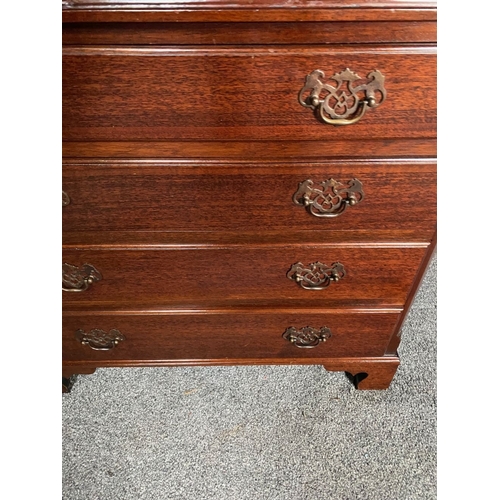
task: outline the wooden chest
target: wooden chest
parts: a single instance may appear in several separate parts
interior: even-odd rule
[[[99,367],[246,364],[323,364],[327,370],[347,371],[358,389],[386,389],[398,367],[399,332],[436,243],[436,11],[435,2],[390,0],[327,1],[237,0],[184,1],[76,0],[63,2],[63,389],[68,390],[75,374],[90,373]]]

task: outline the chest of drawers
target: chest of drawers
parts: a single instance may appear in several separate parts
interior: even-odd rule
[[[150,1],[146,4],[128,0],[63,0],[63,389],[68,391],[75,374],[91,373],[99,367],[246,364],[323,364],[327,370],[346,371],[359,389],[386,389],[398,366],[399,332],[436,243],[436,10],[433,2],[384,0],[290,1]]]

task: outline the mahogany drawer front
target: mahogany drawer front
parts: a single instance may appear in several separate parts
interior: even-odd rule
[[[303,313],[256,313],[132,315],[72,315],[63,317],[63,362],[84,361],[91,362],[96,366],[110,364],[128,364],[151,361],[181,361],[186,364],[211,360],[255,358],[267,359],[274,358],[326,358],[364,356],[382,356],[388,343],[399,315],[398,313],[384,313],[338,312],[332,313],[319,312]],[[300,348],[282,336],[291,327],[295,328],[299,336],[303,327],[311,327],[319,332],[326,326],[331,332],[331,336],[312,348]],[[105,350],[96,350],[90,346],[100,346],[93,340],[103,335],[115,336],[116,343],[107,341],[100,344]],[[98,329],[103,332],[91,332]]]
[[[193,162],[188,165],[177,162],[134,162],[66,163],[63,167],[63,187],[69,198],[69,204],[63,208],[63,230],[68,231],[237,231],[244,227],[248,230],[288,230],[292,227],[297,230],[340,231],[401,230],[409,227],[420,231],[430,239],[436,222],[436,164],[431,160],[414,161],[301,163],[223,163]],[[352,206],[348,204],[349,185],[355,178],[361,182],[360,190],[352,190],[361,201]],[[340,184],[337,198],[332,188],[321,184],[332,179]],[[306,198],[322,208],[307,207]],[[308,185],[313,193],[304,193]],[[328,196],[335,197],[328,202]]]
[[[225,141],[240,140],[327,141],[358,140],[358,155],[363,147],[363,140],[413,139],[432,138],[436,137],[436,67],[435,48],[428,46],[374,47],[281,46],[243,47],[149,47],[145,46],[125,47],[86,47],[70,46],[63,49],[63,141]],[[364,80],[375,69],[385,77],[386,100],[378,107],[371,109],[355,125],[335,126],[319,121],[312,110],[301,105],[298,97],[308,75],[318,69],[324,72],[323,82],[348,68]]]
[[[264,301],[276,304],[307,304],[311,306],[356,306],[403,305],[426,250],[426,246],[400,248],[312,246],[304,244],[297,247],[283,246],[260,247],[249,245],[213,248],[149,250],[63,250],[63,263],[74,267],[69,274],[76,272],[86,264],[93,266],[100,275],[100,280],[93,283],[86,290],[77,293],[63,292],[63,304],[69,309],[76,304],[83,308],[105,306],[126,308],[141,305],[156,307],[171,305],[191,307],[209,304],[253,304]],[[320,272],[323,282],[319,283],[320,290],[312,289],[310,273],[317,274],[321,263],[328,270]],[[339,280],[333,281],[336,274]]]

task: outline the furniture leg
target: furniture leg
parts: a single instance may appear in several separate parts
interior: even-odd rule
[[[91,368],[69,367],[71,368],[63,368],[62,373],[62,393],[69,393],[72,387],[76,380],[77,374],[91,374],[95,372],[96,368],[92,367]]]
[[[332,363],[324,364],[325,369],[332,371],[345,371],[348,377],[357,389],[362,390],[381,390],[389,387],[399,365],[399,358],[397,357],[387,357],[359,360],[348,360],[332,361]]]

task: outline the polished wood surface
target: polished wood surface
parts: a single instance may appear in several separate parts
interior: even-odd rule
[[[63,292],[63,389],[68,390],[76,373],[92,373],[97,367],[138,366],[282,364],[323,364],[327,370],[346,371],[358,389],[387,389],[399,364],[397,353],[401,328],[436,244],[436,3],[425,0],[252,0],[152,0],[146,4],[133,0],[64,0],[63,5],[63,170],[63,188],[71,202],[63,208],[63,261],[76,266],[92,263],[103,275],[84,292]],[[369,109],[357,124],[340,127],[319,122],[312,110],[302,107],[297,98],[308,74],[320,68],[327,79],[347,67],[363,78],[376,68],[385,76],[386,100],[377,108]],[[354,178],[363,182],[364,199],[334,219],[316,218],[292,201],[299,184],[309,178],[317,184],[330,178],[345,183]],[[293,263],[308,263],[343,263],[347,276],[322,290],[305,290],[286,276]],[[311,349],[300,349],[281,336],[290,327],[330,327],[333,336]],[[117,329],[126,337],[110,350],[94,350],[74,337],[77,330]]]
[[[301,21],[339,21],[348,22],[352,21],[409,20],[415,21],[436,20],[436,2],[425,0],[406,1],[402,0],[362,0],[358,1],[348,0],[317,0],[313,2],[306,0],[254,0],[250,3],[246,0],[199,0],[177,1],[153,0],[146,4],[137,0],[63,0],[63,22],[127,22],[141,20],[141,22],[177,22],[181,21],[196,22],[211,22],[226,21],[235,22],[268,21],[279,22]]]
[[[349,23],[341,22],[303,22],[298,25],[290,22],[236,23],[223,22],[215,23],[102,23],[66,23],[63,27],[62,35],[64,45],[242,45],[282,45],[285,39],[289,43],[302,45],[313,44],[377,43],[392,44],[409,42],[416,43],[435,43],[437,39],[436,23],[432,21],[417,23],[413,21],[362,21]]]
[[[77,361],[83,358],[93,366],[101,366],[153,361],[157,364],[170,364],[178,359],[193,365],[208,360],[225,359],[230,352],[232,358],[296,358],[299,363],[301,359],[346,357],[353,356],[382,356],[399,314],[349,313],[328,314],[315,312],[298,314],[291,311],[286,314],[219,314],[203,315],[181,314],[159,315],[68,316],[63,318],[63,362]],[[126,338],[110,350],[97,351],[79,343],[74,334],[80,328],[87,332],[95,328],[105,330],[118,329]],[[332,330],[332,337],[313,348],[299,348],[281,336],[291,326],[298,328],[309,326],[316,328],[326,326]]]
[[[171,366],[248,365],[259,365],[322,364],[328,371],[345,371],[348,377],[358,390],[381,390],[388,389],[400,363],[398,356],[363,357],[332,358],[307,357],[300,358],[294,357],[288,358],[284,357],[276,358],[242,358],[222,359],[184,360],[162,361],[152,360],[136,362],[128,360],[123,363],[119,361],[106,361],[104,366],[118,367],[123,366],[146,367]],[[63,393],[68,392],[77,374],[89,374],[94,372],[96,368],[82,365],[82,361],[66,361],[63,366]]]
[[[334,48],[319,46],[259,48],[209,47],[71,47],[63,50],[63,141],[135,141],[182,140],[191,141],[222,140],[305,140],[340,141],[346,139],[434,138],[436,134],[436,66],[435,49],[427,46]],[[386,77],[387,98],[379,107],[369,110],[355,126],[336,127],[319,122],[312,111],[299,105],[298,96],[308,74],[317,69],[324,70],[326,78],[349,67],[363,79],[375,68]]]
[[[435,8],[437,2],[429,0],[316,0],[250,0],[207,0],[150,0],[146,2],[139,0],[62,0],[63,9],[91,8],[95,10],[102,9],[121,10],[130,10],[137,9],[143,11],[146,3],[150,10],[157,9],[171,10],[177,12],[183,9],[199,9],[203,10],[212,9],[224,10],[241,9],[273,9],[277,8],[288,9],[307,8],[313,10],[320,8],[336,9],[345,8],[352,8],[363,9],[376,7],[382,9],[409,8]]]
[[[280,246],[265,249],[253,248],[251,244],[238,248],[227,248],[196,250],[183,249],[153,250],[130,249],[121,251],[65,250],[62,256],[64,262],[78,267],[85,263],[92,264],[102,275],[102,280],[92,285],[87,291],[79,293],[63,292],[63,306],[70,308],[73,302],[91,307],[102,304],[126,304],[132,307],[137,304],[154,306],[172,304],[194,305],[203,304],[208,300],[224,303],[250,302],[265,299],[278,305],[283,301],[309,302],[313,304],[319,302],[324,306],[364,306],[403,305],[417,270],[426,252],[426,248],[342,248],[314,247],[303,243],[298,249]],[[287,276],[288,271],[298,262],[308,265],[318,261],[328,266],[339,261],[345,267],[346,276],[337,283],[332,283],[323,290],[305,290]]]
[[[125,159],[134,158],[146,159],[155,158],[202,159],[226,158],[237,159],[301,159],[325,159],[329,161],[333,158],[361,158],[382,159],[391,157],[406,158],[414,158],[418,157],[433,158],[437,155],[437,139],[361,139],[353,138],[348,140],[338,141],[267,141],[196,141],[170,141],[166,142],[150,141],[141,142],[133,141],[124,142],[114,141],[98,142],[100,141],[84,142],[67,141],[62,144],[63,158],[121,158]]]
[[[292,226],[296,230],[339,231],[402,230],[410,226],[413,230],[427,232],[429,241],[433,233],[436,216],[436,164],[433,160],[359,161],[331,161],[327,163],[299,162],[237,162],[233,163],[215,162],[136,161],[68,162],[63,163],[63,188],[72,201],[63,211],[63,226],[66,231],[214,231],[225,232],[237,231],[243,227],[249,230],[288,231]],[[344,184],[357,177],[363,184],[364,198],[358,205],[348,208],[336,218],[322,218],[311,215],[305,208],[294,203],[292,199],[300,183],[308,179],[319,183],[332,178]]]
[[[332,248],[352,247],[363,248],[367,247],[376,248],[427,248],[429,244],[424,238],[425,232],[408,229],[397,231],[380,230],[366,231],[362,230],[346,232],[331,230],[312,231],[306,230],[272,231],[268,230],[264,232],[259,230],[249,231],[243,229],[239,231],[211,232],[194,232],[110,231],[90,232],[82,231],[74,232],[64,231],[63,236],[63,248],[70,250],[125,250],[130,248],[153,249],[201,249],[242,248],[250,245],[254,248],[265,248],[282,245],[291,248],[302,247],[305,243],[318,248],[326,246]]]
[[[335,371],[344,370],[354,384],[357,390],[377,390],[388,389],[400,363],[398,356],[385,356],[380,358],[337,360],[332,360],[323,365],[328,370]]]

